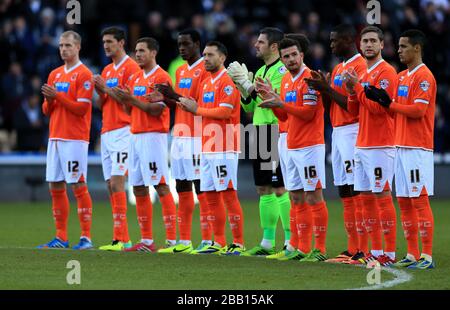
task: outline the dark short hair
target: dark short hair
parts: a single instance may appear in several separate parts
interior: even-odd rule
[[[301,47],[301,51],[305,54],[309,51],[310,42],[306,35],[299,33],[290,33],[285,35],[285,38],[292,39],[298,41]]]
[[[227,57],[228,55],[228,51],[225,45],[222,43],[218,41],[210,41],[205,45],[208,46],[216,46],[220,53],[221,53]]]
[[[371,25],[372,26],[368,26],[364,28],[363,28],[360,34],[361,38],[364,34],[368,33],[373,32],[377,34],[380,41],[383,41],[384,39],[384,35],[383,31],[379,28]]]
[[[259,33],[260,34],[265,34],[267,38],[269,46],[273,44],[274,43],[279,44],[279,43],[284,37],[284,33],[280,29],[273,27],[266,27],[262,29],[261,29]]]
[[[284,39],[280,41],[279,46],[279,50],[281,54],[281,50],[284,49],[294,46],[298,46],[297,47],[300,52],[304,52],[303,51],[300,44],[297,40],[289,38],[284,38]]]
[[[200,45],[201,39],[200,33],[196,30],[192,28],[187,28],[189,29],[185,29],[181,31],[180,31],[178,35],[189,35],[194,43],[198,42]]]
[[[122,28],[116,27],[112,26],[114,27],[109,27],[104,29],[101,34],[102,36],[102,37],[106,35],[111,35],[118,41],[124,40],[125,42],[125,36],[126,36],[125,32]]]
[[[422,52],[423,52],[425,44],[426,44],[426,38],[425,34],[421,31],[416,29],[409,29],[411,30],[407,30],[400,35],[400,37],[407,37],[411,45],[415,46],[416,45],[420,45]]]
[[[349,37],[353,40],[357,39],[356,38],[356,31],[354,27],[352,25],[348,24],[342,24],[335,26],[331,31],[331,32],[335,32],[340,36]]]
[[[136,44],[141,43],[146,43],[147,46],[149,50],[153,50],[157,52],[159,52],[159,48],[160,48],[158,41],[153,38],[149,37],[145,37],[138,39],[136,42]]]

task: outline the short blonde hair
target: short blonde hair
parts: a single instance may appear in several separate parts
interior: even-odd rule
[[[74,40],[75,41],[80,45],[81,45],[82,39],[80,35],[77,32],[70,30],[68,31],[62,32],[61,37],[67,38],[66,37],[72,36]]]

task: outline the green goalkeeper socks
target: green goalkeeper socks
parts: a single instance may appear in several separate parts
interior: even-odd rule
[[[290,213],[291,203],[289,195],[289,193],[287,192],[281,196],[277,197],[277,199],[279,207],[279,211],[283,228],[285,236],[285,241],[290,240],[291,233],[290,228]]]
[[[260,219],[261,227],[263,228],[264,234],[263,239],[272,241],[272,246],[275,246],[276,227],[278,220],[280,212],[277,196],[273,193],[269,195],[264,195],[260,197],[259,205],[260,211]]]

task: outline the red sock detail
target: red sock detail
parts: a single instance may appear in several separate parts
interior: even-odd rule
[[[127,220],[127,200],[125,192],[118,192],[112,194],[113,206],[114,233],[113,240],[118,240],[124,242],[128,242],[129,240],[128,232],[127,225],[128,227]]]
[[[177,240],[176,231],[176,223],[177,219],[176,210],[176,205],[174,201],[173,197],[171,193],[167,194],[167,195],[160,197],[160,199],[162,206],[162,211],[166,232],[166,239],[169,240]]]
[[[396,252],[396,233],[397,217],[395,207],[391,195],[388,196],[377,197],[377,202],[379,207],[380,213],[381,225],[383,233],[385,244],[384,252]]]
[[[243,245],[244,243],[243,230],[243,226],[244,218],[241,206],[238,198],[237,191],[233,189],[230,189],[221,193],[226,207],[228,212],[228,216],[230,227],[233,237],[233,243]]]
[[[202,193],[197,196],[199,201],[200,216],[200,220],[201,232],[202,240],[212,240],[212,235],[213,231],[211,219],[211,214],[208,205],[207,198],[205,193]]]
[[[290,226],[291,234],[290,238],[289,243],[292,247],[297,248],[298,246],[299,241],[298,236],[298,232],[296,218],[296,212],[297,214],[296,206],[291,199],[290,218]]]
[[[180,237],[180,240],[191,240],[192,218],[193,212],[195,207],[194,196],[192,191],[187,192],[182,192],[178,193],[179,198],[178,213],[178,225]]]
[[[418,219],[419,233],[421,238],[422,244],[422,253],[432,256],[433,237],[434,229],[434,219],[431,207],[429,201],[428,195],[423,195],[419,197],[412,199],[412,204],[417,212]]]
[[[361,198],[363,202],[363,213],[364,223],[367,231],[371,240],[371,250],[383,250],[382,241],[382,233],[381,229],[379,211],[376,199],[373,194],[360,194]]]
[[[344,223],[345,229],[347,233],[347,249],[353,256],[357,252],[359,245],[358,233],[357,232],[355,214],[355,203],[353,197],[346,198],[342,198]]]
[[[89,194],[87,186],[82,186],[84,187],[77,188],[74,192],[77,201],[78,211],[78,215],[80,223],[81,231],[81,236],[88,237],[86,238],[91,238],[92,211],[92,202],[90,194]]]
[[[418,219],[417,212],[412,203],[412,199],[408,198],[398,197],[397,199],[399,204],[401,220],[405,238],[407,242],[407,253],[411,254],[418,260],[420,256],[418,234],[419,229],[418,224]]]
[[[153,239],[152,234],[152,211],[153,207],[149,195],[144,196],[136,196],[136,210],[141,233],[141,239]]]
[[[67,232],[67,225],[69,213],[69,202],[67,194],[65,189],[60,190],[50,190],[51,195],[52,199],[52,207],[53,217],[55,222],[56,232],[56,236],[63,241],[68,241]]]
[[[314,205],[309,205],[312,210],[313,218],[313,231],[315,239],[315,248],[319,250],[324,254],[326,253],[326,239],[328,223],[328,210],[324,201]]]
[[[226,211],[221,194],[219,192],[211,191],[205,193],[207,198],[208,206],[211,214],[210,218],[213,225],[214,239],[215,242],[220,244],[222,247],[226,245],[225,227],[226,223]]]
[[[313,220],[312,209],[305,203],[301,204],[295,204],[296,216],[297,231],[298,237],[298,244],[297,248],[304,253],[310,253],[312,246],[312,242]]]
[[[364,222],[363,213],[363,208],[364,204],[360,194],[357,196],[353,197],[353,198],[355,202],[355,216],[356,228],[358,236],[358,250],[363,252],[364,253],[368,253],[368,240],[369,236],[366,230]]]

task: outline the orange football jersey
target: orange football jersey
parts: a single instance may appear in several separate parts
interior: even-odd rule
[[[93,84],[93,76],[90,70],[80,62],[67,71],[64,65],[52,71],[49,76],[47,84],[55,87],[57,92],[67,97],[69,100],[78,102],[78,104],[86,104],[90,105],[88,112],[82,116],[78,116],[68,110],[60,103],[55,99],[50,105],[46,102],[49,107],[49,115],[50,119],[49,130],[49,139],[74,140],[80,140],[89,142],[91,121],[92,105],[92,99],[94,87]]]
[[[130,57],[127,54],[122,61],[116,65],[112,63],[105,67],[101,75],[106,82],[106,86],[110,88],[119,87],[123,87],[128,83],[129,77],[141,70],[138,64]],[[102,107],[102,134],[109,131],[124,127],[130,124],[130,116],[123,110],[122,105],[106,94],[104,94],[104,101]]]
[[[356,146],[361,148],[380,147],[394,147],[394,120],[387,110],[376,103],[366,98],[362,87],[357,91],[359,104],[359,129],[356,144]],[[397,74],[393,66],[382,59],[364,72],[360,80],[361,86],[365,87],[371,85],[386,90],[390,97],[393,98],[397,85]]]
[[[345,86],[343,82],[343,75],[346,70],[352,69],[356,72],[359,77],[366,71],[367,67],[365,59],[358,53],[346,61],[339,64],[333,69],[331,77],[331,87],[336,91],[344,96],[348,96]],[[359,122],[358,121],[358,115],[353,115],[339,106],[336,102],[332,101],[330,108],[330,117],[331,123],[333,127],[339,127]]]
[[[284,75],[280,88],[280,94],[281,98],[285,104],[293,105],[295,107],[301,107],[305,105],[310,105],[316,108],[315,114],[313,119],[309,121],[304,120],[288,112],[287,129],[288,134],[287,139],[288,149],[292,150],[299,149],[316,145],[324,144],[324,109],[319,92],[309,88],[304,79],[311,77],[311,70],[304,65],[301,70],[295,78],[289,72]]]
[[[149,132],[157,132],[166,133],[169,131],[170,121],[170,112],[168,108],[164,109],[161,115],[157,116],[153,116],[145,112],[138,108],[133,106],[131,110],[131,131],[133,134]],[[158,65],[146,74],[143,69],[135,74],[129,82],[129,87],[133,95],[134,96],[143,102],[147,101],[142,97],[154,91],[153,85],[167,83],[172,86],[171,78],[168,73]],[[152,102],[147,104],[153,104]]]
[[[191,97],[198,101],[199,101],[199,97],[201,82],[210,74],[205,70],[203,58],[200,59],[190,66],[186,63],[176,70],[176,80],[175,91],[180,95],[184,97]],[[195,137],[193,136],[201,137],[201,130],[196,130],[199,132],[195,132],[195,128],[201,128],[201,117],[196,117],[191,113],[176,107],[175,116],[175,122],[173,130],[173,135],[176,136]],[[195,119],[198,123],[194,127],[194,121]]]
[[[435,79],[432,73],[425,64],[421,64],[411,71],[405,70],[398,74],[398,87],[395,101],[402,105],[424,104],[428,106],[426,112],[423,117],[416,119],[410,118],[400,113],[396,113],[395,120],[395,145],[402,147],[421,148],[427,150],[433,150],[434,146],[434,125],[436,97],[437,88]]]
[[[203,131],[202,138],[202,152],[209,153],[232,152],[239,152],[240,148],[240,94],[232,80],[228,75],[224,67],[216,73],[208,77],[203,81],[200,94],[199,107],[211,109],[213,108],[224,107],[232,109],[231,118],[222,120],[203,117],[202,122]]]

